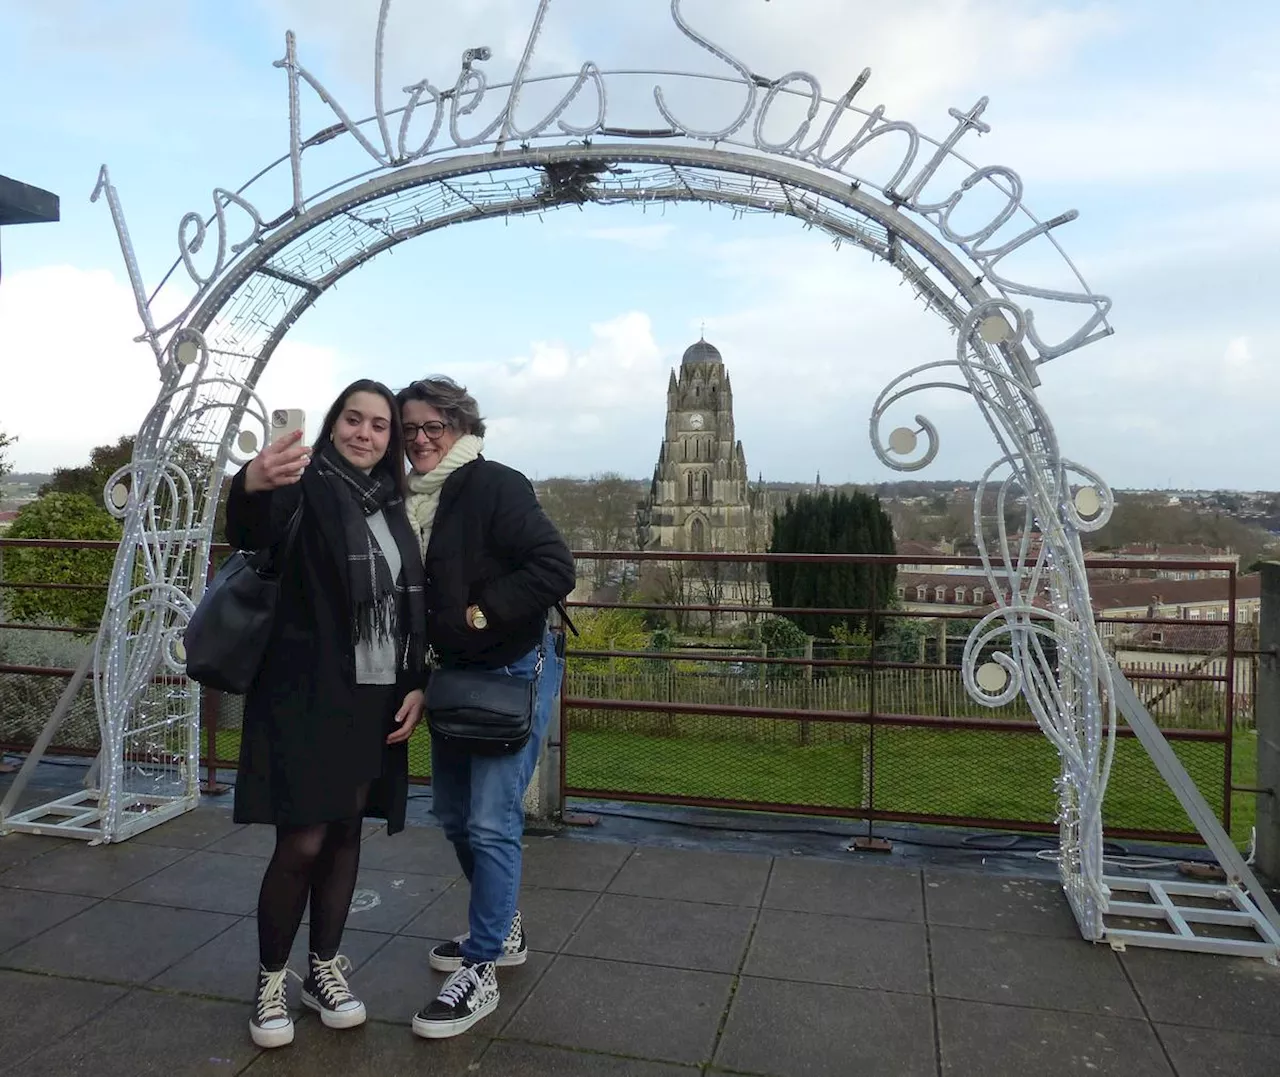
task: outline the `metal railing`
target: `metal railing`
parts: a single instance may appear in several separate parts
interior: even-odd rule
[[[682,564],[696,583],[698,571],[779,563],[979,566],[972,557],[687,554],[583,551],[576,555],[582,565],[607,560],[631,583],[627,591],[569,602],[585,638],[571,641],[562,694],[561,784],[564,797],[639,801],[834,816],[863,820],[945,824],[1037,832],[1056,831],[1053,782],[1058,773],[1055,753],[1020,700],[993,713],[967,697],[959,673],[959,653],[968,630],[981,615],[971,609],[779,609],[738,585],[676,596],[656,595],[637,582],[646,568]],[[1222,562],[1106,560],[1105,569],[1194,570],[1225,576],[1228,620],[1194,622],[1222,636],[1221,653],[1178,667],[1172,662],[1130,663],[1129,676],[1226,827],[1246,827],[1252,812],[1233,820],[1233,791],[1254,785],[1245,755],[1239,780],[1233,776],[1236,745],[1248,743],[1252,712],[1249,649],[1239,645],[1235,570]],[[74,651],[91,640],[68,625],[19,623],[0,616],[0,749],[19,752],[30,746],[75,664]],[[1127,729],[1121,729],[1107,806],[1107,833],[1121,837],[1195,840],[1195,831]],[[203,692],[201,765],[207,790],[217,790],[217,770],[235,768],[239,742],[240,698]],[[842,614],[866,629],[857,640],[808,642],[798,653],[781,653],[757,642],[761,622],[782,615]],[[98,747],[90,683],[82,691],[55,750],[92,756]],[[14,546],[113,549],[113,544],[0,539],[0,590],[40,586],[4,578],[3,552]],[[631,645],[599,638],[595,618],[621,615],[633,630]],[[412,780],[429,781],[429,744],[421,735],[410,742]],[[1189,623],[1178,618],[1100,618],[1118,629]],[[653,626],[682,621],[685,631],[653,634]],[[95,590],[100,584],[50,584],[49,589]],[[707,634],[712,619],[732,636]],[[30,642],[37,637],[60,642],[43,648]]]

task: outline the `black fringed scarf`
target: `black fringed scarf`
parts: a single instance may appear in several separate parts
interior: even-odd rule
[[[396,640],[398,626],[397,656],[400,668],[420,670],[425,660],[425,614],[424,569],[418,546],[403,507],[403,500],[390,476],[384,473],[367,474],[351,466],[329,441],[315,455],[314,470],[331,491],[340,514],[346,554],[348,595],[353,619],[352,630],[355,643]],[[365,519],[381,510],[399,551],[402,564],[402,583],[391,579],[389,566]]]

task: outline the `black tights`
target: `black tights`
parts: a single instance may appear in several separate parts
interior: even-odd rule
[[[309,897],[311,910],[309,949],[323,960],[332,960],[338,950],[355,886],[359,862],[363,812],[347,819],[309,826],[278,827],[274,853],[264,875],[260,891],[257,917],[261,966],[275,971],[285,966]],[[358,797],[361,806],[367,798],[367,786]]]

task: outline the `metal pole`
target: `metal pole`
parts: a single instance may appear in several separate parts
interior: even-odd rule
[[[90,644],[70,678],[54,709],[0,805],[0,828],[13,809],[40,761],[66,717],[93,665],[94,647]]]
[[[1255,712],[1258,756],[1255,860],[1259,871],[1273,882],[1280,882],[1280,562],[1266,562],[1261,565],[1261,609],[1259,629],[1259,652]]]

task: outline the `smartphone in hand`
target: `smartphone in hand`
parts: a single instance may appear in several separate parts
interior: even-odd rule
[[[276,409],[271,412],[271,420],[270,441],[273,443],[297,431],[301,431],[303,435],[301,442],[305,444],[306,437],[305,428],[306,417],[304,409],[292,408],[290,409]]]

